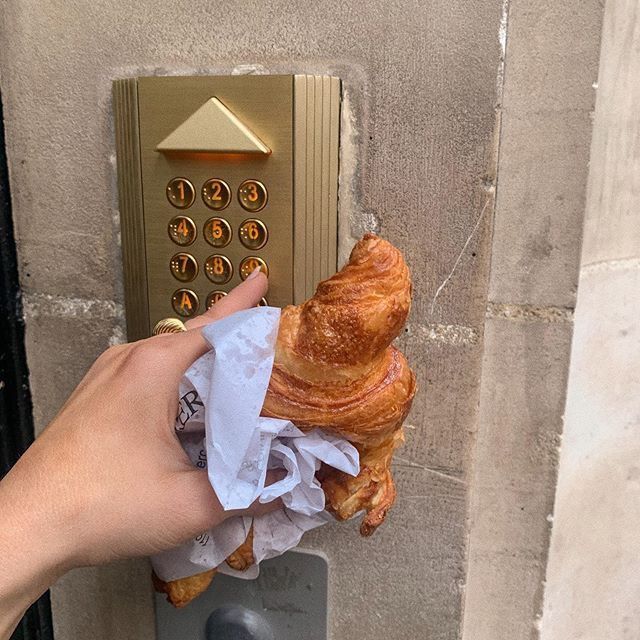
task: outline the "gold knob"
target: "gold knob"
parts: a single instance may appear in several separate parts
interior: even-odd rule
[[[156,335],[168,333],[176,333],[186,331],[186,327],[182,321],[176,318],[166,318],[159,321],[153,328],[152,335]]]

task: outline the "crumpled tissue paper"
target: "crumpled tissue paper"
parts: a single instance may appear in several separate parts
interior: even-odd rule
[[[251,526],[252,517],[231,517],[214,529],[179,547],[153,557],[152,562],[156,574],[165,581],[177,580],[216,567],[224,573],[250,579],[258,576],[260,560],[277,556],[297,545],[304,532],[334,519],[324,509],[326,497],[314,474],[323,462],[355,477],[359,471],[359,452],[347,441],[317,429],[304,434],[288,420],[260,417],[273,365],[280,310],[272,307],[260,307],[236,313],[203,328],[202,333],[212,348],[187,370],[181,382],[179,412],[176,422],[178,437],[194,465],[207,470],[210,482],[225,510],[245,509],[257,499],[264,504],[280,497],[285,508],[254,518],[254,556],[257,563],[244,572],[235,571],[223,561],[244,542]],[[267,469],[286,469],[286,477],[265,488]]]

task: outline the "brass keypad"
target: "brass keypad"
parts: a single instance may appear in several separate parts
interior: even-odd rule
[[[241,261],[239,269],[240,273],[240,277],[244,280],[254,271],[259,268],[268,278],[269,272],[267,265],[263,259],[255,256],[248,256]]]
[[[210,208],[217,211],[224,210],[229,204],[231,200],[231,192],[227,183],[220,179],[210,179],[202,186],[202,198],[205,205]]]
[[[210,309],[213,305],[227,295],[227,293],[223,291],[217,290],[218,291],[213,291],[207,296],[206,303],[206,310]]]
[[[237,270],[239,281],[244,280],[258,267],[268,276],[269,270],[266,260],[253,253],[268,245],[269,233],[266,222],[257,217],[247,218],[237,226],[237,241],[233,242],[234,234],[231,219],[244,209],[259,211],[265,207],[268,199],[266,188],[262,182],[252,179],[243,181],[237,186],[238,201],[233,204],[232,189],[236,187],[219,178],[208,178],[201,183],[188,177],[173,178],[167,187],[167,196],[173,205],[185,208],[194,205],[193,196],[193,184],[201,184],[202,203],[193,206],[193,214],[173,216],[168,225],[168,234],[172,241],[179,246],[190,246],[189,253],[183,251],[173,254],[169,261],[169,269],[174,278],[180,282],[193,284],[195,290],[203,294],[200,267],[209,282],[224,288],[235,286],[234,275]],[[197,313],[200,302],[197,294],[193,289],[177,289],[172,295],[171,304],[174,312],[185,319]],[[205,306],[207,310],[228,293],[222,289],[217,289],[206,294]],[[194,219],[202,219],[202,212],[211,209],[222,211],[228,208],[229,213],[206,218],[205,222],[194,223]],[[200,223],[204,242],[196,242]],[[203,253],[209,245],[219,251],[213,254]],[[258,305],[264,306],[268,304],[263,297]],[[228,255],[221,251],[228,247]]]
[[[253,250],[261,249],[267,243],[268,237],[268,233],[266,225],[260,220],[252,218],[244,221],[239,228],[239,237],[242,244],[246,247]]]
[[[218,248],[222,248],[228,245],[232,238],[232,230],[230,224],[224,218],[216,217],[211,217],[205,224],[203,230],[205,240],[212,246]]]
[[[177,253],[171,258],[170,265],[171,272],[176,279],[182,282],[189,282],[195,279],[198,273],[198,265],[196,259],[191,255],[187,253]]]
[[[168,225],[168,233],[173,242],[182,246],[187,246],[193,243],[196,238],[197,232],[196,226],[192,219],[186,216],[179,215],[172,218]]]
[[[269,274],[268,304],[279,307],[300,303],[312,295],[317,282],[335,273],[337,260],[337,213],[341,80],[325,75],[293,75],[153,76],[125,78],[114,81],[113,101],[126,309],[127,334],[129,341],[147,337],[160,320],[170,318],[184,320],[199,313],[250,276],[256,265]],[[221,263],[206,262],[215,255],[227,259]]]
[[[225,256],[217,254],[208,257],[205,263],[205,271],[208,278],[215,284],[225,284],[231,279],[233,272],[233,267],[229,259]]]
[[[252,212],[257,212],[261,210],[266,206],[268,199],[268,194],[265,185],[260,181],[251,179],[243,182],[238,189],[238,199],[242,207],[246,210]]]
[[[197,313],[199,305],[199,300],[197,294],[192,290],[183,288],[175,291],[172,297],[172,305],[175,313],[183,317],[191,317]]]
[[[192,205],[195,198],[195,191],[192,183],[184,177],[177,177],[170,180],[166,188],[167,198],[172,205],[177,208],[182,209],[188,208]]]

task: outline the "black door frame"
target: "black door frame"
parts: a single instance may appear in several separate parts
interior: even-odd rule
[[[0,479],[4,476],[33,440],[34,436],[32,407],[24,339],[24,323],[18,273],[16,248],[13,228],[8,170],[5,141],[2,96],[0,91]],[[53,640],[53,634],[49,593],[47,592],[29,608],[10,640]]]

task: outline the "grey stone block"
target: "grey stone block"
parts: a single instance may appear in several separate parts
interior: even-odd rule
[[[471,531],[469,543],[469,566],[466,587],[464,637],[497,640],[536,638],[536,618],[541,614],[542,596],[551,523],[548,518],[552,514],[572,328],[569,322],[520,321],[496,318],[487,320],[485,331],[486,354],[484,360],[481,394],[481,417],[472,480],[471,511]]]

